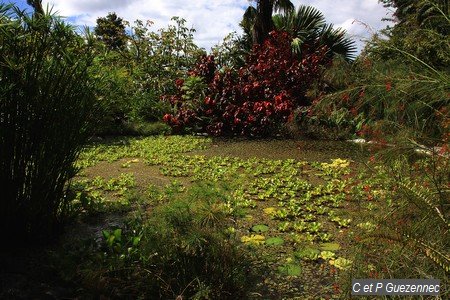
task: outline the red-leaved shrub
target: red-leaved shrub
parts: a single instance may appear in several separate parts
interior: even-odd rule
[[[276,133],[282,124],[286,123],[296,107],[310,105],[306,93],[312,83],[322,75],[323,67],[330,63],[326,55],[327,49],[321,48],[314,51],[304,51],[300,57],[292,52],[291,47],[292,38],[285,32],[273,31],[262,46],[255,45],[247,59],[246,65],[238,70],[223,69],[217,70],[213,55],[203,56],[194,69],[189,72],[190,76],[202,77],[207,86],[206,91],[197,97],[202,97],[203,101],[187,101],[183,96],[188,92],[183,80],[177,80],[178,94],[166,96],[174,108],[175,113],[164,116],[164,121],[171,125],[175,132],[189,129],[208,133],[214,135],[244,135],[261,136]]]

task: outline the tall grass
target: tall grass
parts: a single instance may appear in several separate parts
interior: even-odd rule
[[[348,274],[347,287],[349,287],[352,278],[435,278],[441,280],[441,299],[447,299],[449,294],[448,275],[450,271],[449,235],[450,223],[449,199],[450,193],[449,145],[450,139],[450,70],[431,64],[426,58],[376,39],[354,65],[340,65],[339,73],[327,74],[331,93],[323,97],[314,109],[321,113],[320,117],[326,118],[332,112],[339,111],[349,120],[364,120],[359,128],[355,127],[359,134],[379,142],[373,148],[378,151],[372,158],[376,165],[369,163],[369,175],[357,188],[370,190],[370,201],[356,195],[355,199],[361,206],[358,212],[360,227],[354,229],[351,242],[356,246],[353,268]],[[346,287],[346,297],[350,297],[351,289]],[[450,59],[450,53],[446,53],[443,61]],[[380,56],[387,52],[396,54],[391,56]],[[418,154],[417,150],[421,150],[426,155]],[[387,141],[389,146],[383,147]]]
[[[65,196],[68,180],[76,174],[73,164],[88,134],[89,120],[92,116],[95,100],[87,71],[92,59],[90,48],[90,37],[82,38],[75,33],[74,29],[49,12],[32,16],[14,6],[0,4],[0,181],[2,185],[0,205],[0,228],[2,235],[19,240],[45,240],[60,229],[61,222],[70,210],[70,201]]]
[[[436,140],[445,139],[449,131],[450,77],[448,70],[441,70],[427,64],[418,58],[400,49],[395,50],[404,58],[400,60],[380,61],[375,60],[369,55],[360,57],[357,62],[352,65],[345,63],[341,63],[331,70],[332,74],[326,74],[326,80],[335,90],[319,99],[313,109],[319,119],[326,119],[338,112],[342,118],[341,123],[347,123],[354,126],[353,130],[358,132],[362,129],[361,125],[365,125],[371,128],[369,136],[375,138],[374,131],[383,132],[383,138],[390,136],[407,133],[413,138],[423,142],[432,139]],[[354,122],[360,119],[364,122]],[[365,134],[369,132],[359,132]]]
[[[450,239],[449,235],[450,223],[449,197],[450,191],[448,187],[450,170],[448,151],[443,154],[436,152],[429,156],[418,156],[412,144],[406,142],[396,147],[380,152],[377,158],[382,158],[382,164],[369,164],[372,176],[364,183],[366,187],[373,191],[374,199],[369,204],[362,202],[362,209],[358,213],[358,219],[363,225],[370,224],[372,228],[365,226],[355,228],[353,238],[358,237],[353,254],[353,268],[348,273],[344,284],[349,298],[351,278],[418,278],[427,279],[432,278],[441,280],[440,296],[435,299],[447,299],[450,293],[448,276],[450,272]]]
[[[446,62],[450,62],[450,53],[427,40],[429,34],[434,39],[443,40],[444,48],[448,50],[448,40],[444,39],[438,29],[432,27],[415,31],[408,35],[409,39],[416,35],[420,35],[415,43],[397,43],[394,37],[388,40],[382,39],[375,35],[355,62],[351,64],[335,59],[333,68],[327,71],[324,78],[326,95],[318,91],[314,91],[316,97],[320,96],[320,101],[316,101],[313,109],[319,118],[326,119],[331,111],[340,111],[339,116],[351,125],[356,126],[355,130],[360,130],[362,123],[351,121],[355,119],[364,119],[366,125],[383,132],[384,137],[388,134],[396,135],[400,132],[407,132],[413,138],[424,141],[428,139],[448,140],[449,135],[450,73]],[[435,8],[442,28],[450,28],[450,19],[437,5],[429,4]],[[435,50],[440,54],[438,62],[430,59]],[[407,46],[410,44],[414,47],[423,48],[419,51],[413,51]]]

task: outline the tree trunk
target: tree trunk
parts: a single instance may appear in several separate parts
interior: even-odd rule
[[[27,0],[27,3],[34,8],[35,14],[40,15],[44,15],[44,10],[42,6],[42,0]]]
[[[274,24],[272,18],[273,4],[273,0],[258,0],[257,7],[257,13],[254,27],[253,28],[253,43],[256,44],[262,45],[264,41],[268,36],[269,32],[274,29]]]

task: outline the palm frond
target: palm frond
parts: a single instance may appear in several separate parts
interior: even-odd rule
[[[354,58],[354,54],[356,51],[356,47],[354,43],[351,39],[346,36],[346,31],[341,29],[334,29],[332,23],[323,27],[319,35],[320,35],[321,44],[326,45],[332,53],[341,55],[346,58],[350,59]]]
[[[320,27],[325,26],[326,23],[324,15],[317,9],[311,6],[300,6],[297,11],[291,22],[292,22],[293,29],[300,29],[304,31],[314,32],[317,31]],[[295,31],[292,33],[295,34]]]
[[[290,12],[294,10],[295,8],[293,3],[289,0],[275,0],[274,3],[274,11],[276,12],[280,12],[285,14]]]
[[[247,34],[250,33],[254,25],[257,14],[257,10],[253,6],[249,6],[246,10],[243,16],[242,20],[239,25],[240,25]]]
[[[292,44],[292,48],[295,53],[300,54],[303,45],[306,44],[322,46],[326,45],[329,49],[331,55],[339,54],[349,60],[353,59],[356,48],[354,43],[351,39],[347,37],[345,31],[340,29],[334,29],[332,24],[327,25],[323,14],[318,10],[311,6],[307,6],[301,5],[296,12],[293,11],[286,14],[278,14],[273,17],[275,28],[288,32],[294,37]]]

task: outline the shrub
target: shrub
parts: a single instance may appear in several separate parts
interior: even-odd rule
[[[83,144],[88,137],[89,121],[94,109],[95,99],[91,82],[87,70],[92,60],[91,39],[88,35],[85,39],[74,33],[73,29],[56,17],[49,14],[30,16],[16,7],[0,5],[0,80],[1,84],[0,119],[0,180],[3,186],[1,199],[0,226],[2,233],[17,240],[42,240],[47,239],[60,229],[61,223],[70,210],[70,201],[65,195],[68,180],[75,175],[74,163]]]
[[[131,108],[130,119],[134,121],[151,122],[156,122],[161,121],[162,115],[163,117],[165,113],[170,112],[170,105],[166,102],[162,101],[155,91],[151,91],[139,93],[137,92],[132,96],[130,101],[132,104]]]
[[[396,13],[404,18],[390,30],[385,31],[386,39],[375,36],[353,65],[338,64],[325,75],[327,89],[315,92],[317,99],[310,108],[307,116],[303,119],[304,123],[325,123],[325,129],[330,115],[339,111],[343,117],[340,123],[348,123],[350,129],[365,137],[374,138],[393,136],[401,132],[409,131],[415,139],[424,142],[430,138],[436,141],[448,139],[449,119],[448,109],[449,105],[450,79],[448,69],[450,58],[448,49],[449,45],[446,38],[450,24],[447,14],[448,6],[432,1],[420,1],[407,4],[408,9],[397,7],[395,1]],[[340,127],[334,121],[333,127]]]
[[[192,90],[185,84],[191,80],[179,80],[178,94],[166,97],[174,107],[175,113],[166,115],[164,120],[176,130],[191,128],[215,135],[248,135],[257,136],[270,135],[278,132],[279,127],[287,121],[295,107],[309,105],[309,99],[305,94],[315,80],[320,77],[324,66],[328,65],[329,61],[326,57],[326,47],[305,53],[301,59],[292,53],[290,36],[286,33],[274,31],[262,46],[255,45],[247,60],[246,65],[237,71],[224,68],[217,72],[213,56],[204,56],[190,73],[191,76],[200,76],[208,86],[204,97],[196,92],[195,104],[191,99],[186,99],[186,93]]]
[[[163,135],[167,135],[171,133],[171,128],[166,124],[162,122],[141,122],[137,121],[139,122],[134,122],[126,123],[122,132],[122,134],[126,135],[135,136],[146,136]]]
[[[101,83],[95,86],[95,92],[97,96],[99,104],[99,109],[96,120],[95,134],[99,135],[118,134],[123,133],[126,122],[129,120],[133,110],[133,97],[136,92],[133,87],[134,85],[130,70],[123,64],[121,56],[116,52],[102,52],[97,54],[94,60],[93,66],[90,71],[92,76],[100,79]]]

